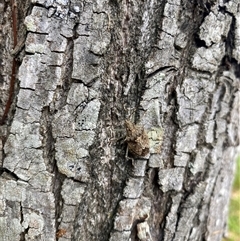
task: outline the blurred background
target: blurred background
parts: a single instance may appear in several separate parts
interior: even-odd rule
[[[234,182],[232,190],[230,205],[229,211],[228,226],[228,230],[227,237],[222,240],[225,241],[240,241],[240,155],[237,160],[237,164]]]

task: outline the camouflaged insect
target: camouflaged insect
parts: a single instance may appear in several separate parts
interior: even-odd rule
[[[136,156],[146,156],[149,152],[149,139],[147,134],[143,127],[139,125],[136,125],[131,122],[127,120],[125,121],[126,133],[126,139],[128,146],[128,148],[129,152]]]

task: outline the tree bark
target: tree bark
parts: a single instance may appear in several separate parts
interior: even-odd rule
[[[0,128],[1,141],[0,210],[0,239],[5,241],[44,240],[77,240],[122,241],[126,240],[177,241],[220,240],[226,232],[227,211],[233,176],[235,156],[239,145],[239,136],[240,18],[240,5],[238,1],[208,0],[203,1],[149,0],[142,1],[124,0],[71,1],[63,0],[32,0],[0,3],[1,23],[0,35],[1,59],[0,91],[2,124]],[[11,69],[15,61],[17,77]],[[11,83],[16,87],[11,90]]]

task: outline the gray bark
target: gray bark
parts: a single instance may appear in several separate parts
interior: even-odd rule
[[[18,17],[18,42],[24,41],[25,45],[23,49],[13,51],[20,62],[14,90],[14,98],[6,120],[0,128],[1,139],[0,212],[0,239],[5,241],[56,240],[105,240],[118,241],[131,240],[196,241],[200,240],[219,241],[225,233],[229,198],[233,176],[235,157],[239,143],[239,111],[240,43],[240,5],[237,0],[228,1],[218,0],[204,1],[148,0],[142,1],[122,0],[71,1],[65,0],[32,0],[31,2],[17,1]],[[0,92],[1,103],[0,114],[3,115],[8,96],[9,82],[13,58],[10,53],[12,48],[11,3],[7,1],[0,3],[1,26],[0,33],[1,59]],[[142,126],[148,135],[150,153],[144,157],[131,154],[126,158],[127,143],[121,140],[126,134],[124,122],[128,119]]]

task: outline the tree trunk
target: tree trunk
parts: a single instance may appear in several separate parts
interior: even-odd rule
[[[6,241],[42,240],[79,241],[97,240],[126,241],[131,240],[196,241],[200,240],[217,241],[226,233],[226,222],[234,165],[234,160],[239,142],[239,120],[240,34],[240,5],[238,1],[208,0],[203,1],[155,0],[135,1],[131,0],[87,1],[48,0],[16,1],[0,3],[1,23],[1,63],[0,90],[2,124],[0,128],[2,156],[0,183],[0,239]]]

